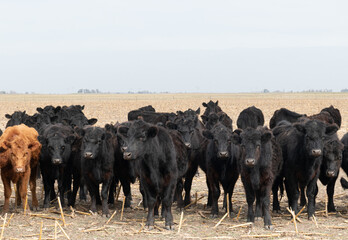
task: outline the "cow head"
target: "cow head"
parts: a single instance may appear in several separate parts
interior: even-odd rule
[[[320,121],[316,120],[308,120],[304,122],[295,123],[294,126],[303,136],[304,140],[305,151],[308,156],[312,158],[316,158],[322,156],[323,152],[324,140],[327,136],[330,136],[337,132],[338,128],[339,127],[335,124],[328,125]]]
[[[36,143],[29,143],[25,140],[23,138],[17,137],[10,141],[5,140],[0,147],[0,151],[7,151],[7,155],[13,168],[13,171],[17,173],[21,173],[25,172],[30,165],[30,161],[32,157],[32,151],[38,147],[38,144],[41,148],[41,146],[38,142]]]
[[[30,115],[26,114],[26,111],[20,112],[22,111],[15,111],[12,115],[8,114],[5,114],[5,116],[8,120],[9,119],[6,125],[6,128],[10,126],[20,125],[20,124],[25,122],[29,116]]]
[[[338,139],[335,139],[331,140],[325,141],[323,151],[323,159],[321,171],[325,171],[324,174],[328,177],[335,177],[337,176],[342,163],[342,154],[344,147],[344,146]]]
[[[212,141],[216,155],[217,158],[229,158],[231,155],[232,132],[232,131],[221,123],[217,123],[211,130],[204,130],[203,132],[203,136]]]
[[[237,131],[233,137],[235,143],[240,145],[241,154],[241,158],[242,164],[246,166],[251,168],[258,165],[260,159],[262,155],[262,151],[266,151],[265,145],[271,142],[270,141],[272,137],[272,132],[267,129],[262,127],[254,128],[249,127],[242,131]]]
[[[123,158],[126,160],[132,160],[136,159],[141,156],[147,151],[146,146],[147,146],[146,142],[151,141],[157,136],[159,130],[159,126],[149,124],[141,120],[136,120],[128,127],[122,127],[118,128],[118,134],[122,136],[126,136],[126,142],[123,143],[124,150],[123,153]]]
[[[208,115],[211,113],[217,113],[222,111],[220,107],[218,105],[218,101],[214,102],[213,101],[209,101],[208,103],[203,102],[202,105],[206,108],[202,116],[210,116]],[[205,125],[206,121],[207,120],[202,117],[202,120]]]
[[[89,127],[84,127],[81,132],[82,136],[83,136],[82,145],[82,149],[81,153],[83,158],[88,160],[89,159],[95,159],[99,154],[102,150],[102,145],[105,139],[107,139],[111,138],[111,134],[106,132],[105,129],[98,127],[93,127],[87,126]]]

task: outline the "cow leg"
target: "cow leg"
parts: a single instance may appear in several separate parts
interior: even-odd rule
[[[149,191],[147,194],[145,194],[148,210],[148,212],[146,226],[149,229],[147,230],[152,230],[154,226],[154,209],[157,198],[153,196],[152,197]]]
[[[14,202],[16,202],[15,207],[15,211],[17,211],[17,207],[21,205],[22,202],[21,199],[19,191],[19,187],[21,180],[19,180],[16,184],[15,193],[15,197],[16,201]]]
[[[22,178],[21,178],[17,187],[18,187],[18,192],[19,190],[20,197],[22,201],[23,209],[27,206],[24,205],[26,205],[27,189],[28,184],[30,177],[31,172],[29,168],[24,174]],[[27,207],[26,211],[29,212],[30,212],[30,208]],[[36,172],[35,175],[36,177]]]
[[[270,209],[269,210],[270,204],[270,192],[271,184],[270,186],[266,186],[261,190],[260,195],[260,199],[262,208],[262,212],[264,217],[264,227],[269,230],[271,230],[273,229],[271,220]]]
[[[307,203],[305,193],[305,188],[306,187],[302,186],[300,188],[301,193],[300,191],[300,206],[305,206]]]
[[[131,203],[132,199],[131,192],[130,182],[127,180],[121,179],[120,181],[121,183],[124,195],[126,198],[125,202],[125,206],[123,207],[127,208],[131,207]]]
[[[318,188],[316,182],[317,184],[317,177],[314,178],[314,179],[310,181],[307,187],[307,192],[306,190],[308,201],[308,218],[312,218],[314,216],[315,210],[315,199],[318,192]]]
[[[75,205],[77,193],[80,187],[81,183],[81,178],[80,174],[74,174],[73,177],[73,191],[68,201],[69,206],[70,206],[74,207]]]
[[[285,185],[288,198],[289,206],[296,214],[298,211],[298,200],[299,196],[298,183],[294,177],[290,176],[285,179]]]
[[[251,183],[242,178],[242,181],[244,186],[248,208],[247,221],[250,222],[254,222],[254,215],[253,204],[255,200],[255,193],[251,185]]]
[[[102,198],[102,210],[103,214],[102,215],[108,218],[109,216],[109,210],[107,200],[108,202],[108,191],[110,187],[110,181],[106,181],[106,182],[102,184],[101,196]]]
[[[173,218],[171,209],[173,198],[174,193],[175,189],[175,185],[174,184],[170,186],[169,186],[165,189],[164,196],[164,197],[162,200],[162,209],[163,215],[165,219],[165,228],[168,230],[173,230]]]
[[[144,210],[148,207],[147,202],[146,192],[145,191],[142,183],[141,182],[140,180],[139,187],[140,191],[142,195],[143,201],[143,206]]]
[[[1,172],[1,176],[4,187],[4,192],[5,198],[3,210],[3,213],[5,213],[9,212],[9,202],[11,195],[12,191],[11,186],[11,180],[5,177],[3,173],[4,172]]]
[[[197,163],[196,165],[189,168],[185,176],[185,180],[184,185],[185,192],[184,205],[186,206],[190,204],[191,202],[191,189],[193,177],[194,177],[197,171],[198,167]]]
[[[31,169],[30,178],[29,183],[32,196],[32,207],[33,211],[37,211],[38,209],[38,202],[36,192],[36,182],[38,169],[38,165],[35,166],[35,167]]]
[[[86,183],[88,190],[90,194],[91,200],[90,210],[94,213],[98,212],[97,211],[96,202],[97,204],[97,196],[99,196],[100,195],[96,193],[99,192],[98,186],[99,185],[94,183],[94,182],[87,178],[85,178]]]
[[[154,206],[154,216],[159,216],[159,207],[161,202],[159,198],[156,198],[156,202]],[[163,213],[161,216],[163,217]],[[163,207],[162,210],[163,212]]]
[[[211,184],[209,184],[211,191],[212,203],[211,216],[212,218],[216,218],[217,217],[219,212],[218,207],[218,201],[220,194],[220,189],[218,180],[217,180],[210,178],[209,183]]]
[[[115,196],[116,188],[118,184],[118,179],[117,181],[115,177],[114,176],[111,182],[109,191],[108,200],[108,204],[114,205],[115,203]]]
[[[329,180],[329,182],[327,186],[327,187],[326,191],[327,189],[328,203],[327,208],[329,212],[336,212],[336,211],[333,199],[335,185],[337,178],[337,177],[334,178]]]
[[[273,202],[273,211],[277,211],[276,212],[280,211],[280,206],[278,196],[278,190],[281,183],[282,185],[282,179],[280,177],[276,177],[276,178],[272,186]]]
[[[180,210],[181,212],[181,210],[184,206],[184,201],[182,197],[183,186],[183,182],[182,179],[179,179],[176,186],[175,191],[175,197],[177,202],[177,206]]]
[[[54,180],[50,179],[45,179],[44,174],[42,178],[43,179],[44,187],[45,194],[43,207],[44,209],[48,209],[50,205],[50,196],[52,191],[54,191]]]
[[[64,197],[65,189],[63,176],[61,174],[59,175],[58,184],[59,194],[62,207],[65,207],[65,201]]]
[[[210,186],[209,183],[208,178],[206,178],[206,181],[208,189],[208,196],[207,205],[208,209],[210,207],[212,207],[213,201],[212,191]]]
[[[258,221],[262,216],[261,195],[261,190],[256,190],[258,191],[255,191],[256,202],[255,213],[255,220]]]

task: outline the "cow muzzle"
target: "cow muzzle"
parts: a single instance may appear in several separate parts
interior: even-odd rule
[[[185,146],[189,149],[191,149],[191,143],[187,142],[185,142]]]
[[[219,158],[227,158],[229,155],[230,154],[226,151],[222,151],[224,152],[219,152],[218,155]]]
[[[92,159],[93,157],[93,153],[91,152],[85,152],[84,154],[84,158],[88,159]]]
[[[58,158],[57,159],[53,159],[52,162],[54,165],[58,165],[62,163],[62,160]]]
[[[121,152],[123,152],[123,153],[127,151],[127,147],[121,147]]]
[[[247,158],[245,161],[246,166],[251,167],[253,167],[255,164],[255,159],[253,158]]]
[[[126,160],[131,160],[133,156],[131,152],[124,152],[123,154],[123,158]]]
[[[17,173],[21,173],[25,172],[25,167],[16,167],[15,170]]]
[[[331,170],[327,170],[326,173],[327,177],[334,177],[335,175],[335,171]]]
[[[317,157],[321,156],[322,152],[320,149],[314,149],[311,151],[311,155],[314,157]]]

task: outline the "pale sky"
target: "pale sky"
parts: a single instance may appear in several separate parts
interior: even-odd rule
[[[46,93],[76,93],[80,88],[95,89],[105,92],[151,91],[158,92],[253,92],[265,89],[274,90],[296,91],[312,89],[330,89],[337,91],[348,87],[348,0],[243,0],[233,1],[177,0],[173,1],[135,0],[120,1],[116,0],[73,0],[49,1],[0,0],[0,91],[6,91]]]

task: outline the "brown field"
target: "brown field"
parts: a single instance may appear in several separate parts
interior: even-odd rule
[[[105,226],[107,219],[99,215],[85,215],[77,213],[73,217],[69,208],[64,209],[66,225],[64,229],[71,239],[161,239],[165,238],[178,239],[235,239],[239,238],[288,239],[348,239],[348,232],[347,195],[338,182],[335,189],[335,201],[337,213],[325,215],[326,188],[319,183],[319,192],[317,200],[316,223],[307,220],[306,213],[300,216],[301,222],[297,223],[299,233],[295,234],[295,227],[291,221],[290,214],[286,211],[287,201],[286,195],[281,201],[282,213],[272,213],[272,220],[275,227],[272,231],[263,230],[263,221],[256,222],[252,227],[246,226],[233,228],[233,226],[246,222],[246,203],[242,183],[238,181],[233,195],[234,217],[225,219],[219,226],[213,228],[224,214],[220,211],[219,219],[209,219],[210,211],[205,208],[207,193],[204,173],[200,172],[193,182],[192,193],[203,197],[197,204],[184,211],[183,221],[180,233],[178,233],[178,225],[180,221],[180,214],[173,205],[173,212],[175,224],[175,231],[163,230],[164,223],[160,218],[155,221],[156,229],[148,232],[142,228],[147,213],[139,205],[141,198],[137,185],[132,187],[133,197],[133,208],[125,210],[121,221],[121,210],[123,196],[122,192],[116,205],[111,208],[111,212],[117,211],[113,219]],[[97,126],[102,126],[106,123],[126,121],[128,111],[150,104],[159,112],[173,112],[190,108],[196,109],[200,106],[203,113],[202,102],[219,100],[219,105],[234,120],[234,126],[239,113],[245,108],[254,105],[263,111],[267,125],[270,118],[275,110],[284,107],[300,113],[313,114],[317,113],[323,108],[332,105],[340,109],[343,119],[341,128],[338,133],[340,138],[347,132],[348,124],[348,94],[335,93],[285,94],[270,94],[177,94],[131,95],[126,94],[112,95],[0,95],[0,129],[4,130],[7,121],[4,115],[19,110],[26,110],[29,115],[35,113],[37,107],[78,104],[85,105],[85,114],[90,118],[98,118]],[[23,209],[14,214],[9,223],[10,213],[7,218],[3,234],[3,239],[40,239],[40,227],[42,223],[42,239],[55,239],[55,220],[46,218],[60,218],[59,214],[53,212],[57,206],[48,211],[34,213],[38,215],[23,215]],[[88,213],[89,204],[77,201],[77,210]],[[3,204],[3,188],[1,183],[0,192],[0,211]],[[37,191],[40,198],[42,192],[42,184],[39,178]],[[58,228],[57,233],[57,239],[65,239],[64,234]],[[0,226],[3,226],[4,216],[0,221]],[[218,206],[223,206],[221,200]],[[14,197],[11,205],[14,206]],[[31,204],[31,196],[28,203]]]

